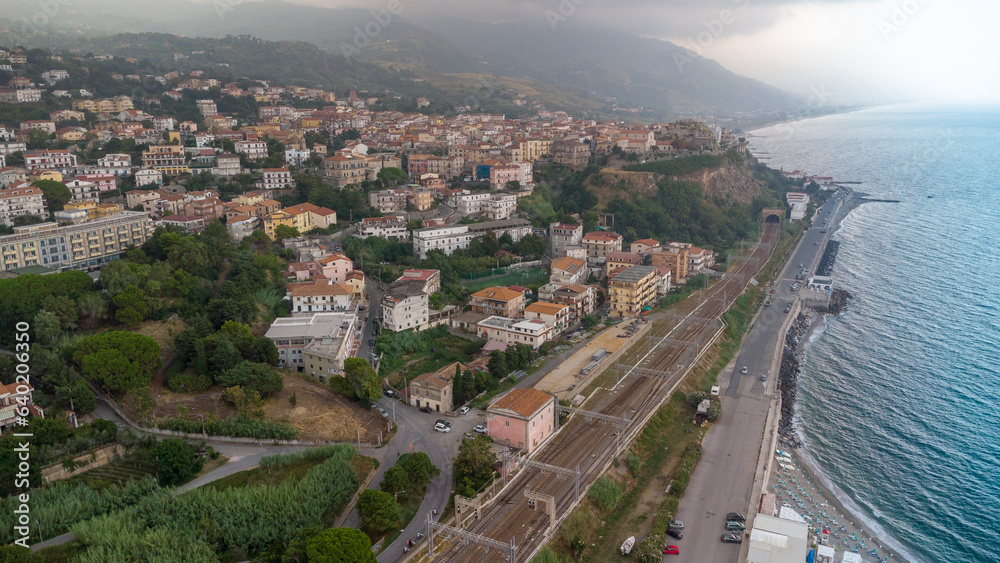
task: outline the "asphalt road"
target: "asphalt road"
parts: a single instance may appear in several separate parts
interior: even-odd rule
[[[726,513],[732,511],[745,513],[752,493],[753,480],[768,412],[777,389],[777,373],[770,373],[776,347],[783,338],[781,328],[788,316],[784,311],[786,304],[798,297],[789,289],[801,265],[813,273],[820,260],[829,233],[824,234],[826,213],[836,207],[838,200],[834,196],[822,207],[814,223],[780,274],[772,305],[762,310],[746,338],[734,362],[725,369],[731,370],[727,384],[725,372],[719,376],[722,387],[722,417],[708,431],[703,444],[703,455],[680,504],[677,518],[685,522],[684,538],[678,541],[668,537],[668,543],[680,546],[681,555],[663,559],[680,563],[696,563],[736,561],[740,551],[740,545],[721,543]],[[747,375],[741,373],[743,365],[747,367]],[[761,381],[761,374],[767,374],[766,381]]]

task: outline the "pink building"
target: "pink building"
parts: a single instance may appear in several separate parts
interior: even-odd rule
[[[345,255],[339,253],[335,253],[331,255],[323,258],[318,261],[322,269],[322,275],[334,284],[346,284],[347,274],[353,271],[353,262]]]
[[[487,410],[487,426],[489,436],[499,443],[503,443],[523,450],[526,454],[532,452],[542,444],[556,431],[558,422],[555,406],[555,400],[553,396],[535,389],[513,389],[495,401]]]
[[[100,192],[103,192],[116,189],[117,187],[116,177],[114,174],[102,173],[97,173],[95,174],[79,174],[75,177],[80,181],[89,182],[95,184]]]

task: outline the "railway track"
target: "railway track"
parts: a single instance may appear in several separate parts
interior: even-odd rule
[[[694,362],[691,343],[695,343],[697,351],[704,351],[721,324],[721,316],[768,260],[778,239],[779,225],[766,224],[761,240],[750,256],[720,282],[702,293],[701,298],[691,297],[675,307],[677,324],[664,326],[664,334],[651,337],[662,341],[640,363],[646,374],[659,372],[661,376],[629,374],[611,390],[597,391],[588,402],[588,410],[615,417],[629,416],[625,432],[628,438],[639,433],[646,416],[659,407]],[[488,505],[480,510],[479,518],[469,523],[464,529],[507,544],[513,538],[517,547],[516,561],[524,561],[546,538],[550,522],[544,506],[531,509],[525,496],[526,490],[553,495],[557,518],[569,510],[576,501],[574,480],[555,472],[523,467],[504,490]],[[573,415],[551,442],[534,456],[535,461],[572,470],[579,465],[581,473],[581,487],[589,485],[597,478],[617,451],[620,426],[609,421]],[[510,554],[471,541],[456,539],[443,551],[436,552],[433,561],[442,563],[459,562],[507,562]]]

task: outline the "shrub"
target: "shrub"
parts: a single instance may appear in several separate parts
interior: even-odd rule
[[[600,509],[605,512],[609,512],[615,508],[623,496],[624,493],[620,485],[605,475],[602,475],[594,482],[589,491],[588,495],[591,500]]]
[[[167,382],[167,386],[171,391],[179,393],[190,393],[199,392],[209,388],[212,384],[211,378],[203,375],[179,374],[170,378]]]

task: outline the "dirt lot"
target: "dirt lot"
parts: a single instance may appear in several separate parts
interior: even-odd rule
[[[175,318],[165,321],[148,321],[131,331],[148,336],[154,339],[160,347],[160,358],[162,366],[166,366],[168,362],[174,355],[174,337],[185,329],[187,325],[179,318]]]
[[[377,440],[379,430],[385,434],[386,422],[376,411],[367,411],[354,402],[332,391],[328,386],[309,381],[295,374],[283,373],[284,387],[282,391],[267,399],[264,409],[266,418],[287,421],[300,431],[299,439],[317,441],[354,441],[358,439],[357,431],[361,429],[361,441]],[[235,409],[220,400],[221,390],[215,389],[199,394],[173,393],[164,387],[156,398],[157,406],[153,415],[159,417],[184,415],[193,420],[200,414],[212,413],[221,419],[235,414]],[[290,404],[289,398],[294,393],[296,397],[295,407]]]

